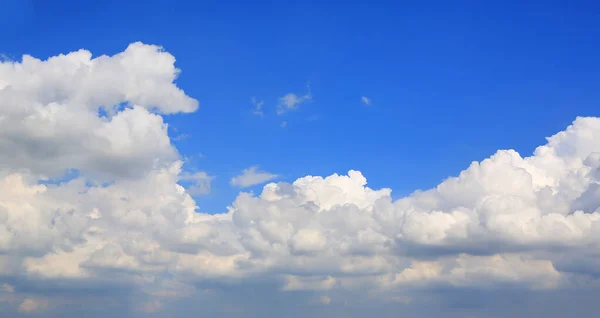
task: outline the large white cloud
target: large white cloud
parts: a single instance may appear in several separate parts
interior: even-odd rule
[[[80,51],[42,61],[26,56],[22,62],[0,63],[0,286],[20,311],[39,311],[57,306],[51,296],[25,292],[27,286],[45,283],[76,288],[98,284],[131,287],[151,297],[138,305],[144,312],[163,309],[163,298],[188,296],[203,286],[251,281],[275,281],[282,290],[308,290],[318,292],[337,290],[362,290],[387,295],[436,286],[491,288],[510,285],[534,289],[558,289],[580,283],[577,277],[595,271],[578,263],[597,264],[600,247],[600,118],[577,118],[569,128],[549,138],[531,157],[524,158],[513,150],[502,150],[433,188],[393,201],[390,189],[368,189],[366,179],[359,171],[325,177],[307,176],[290,183],[269,183],[258,196],[242,192],[225,214],[211,215],[199,213],[192,197],[178,182],[190,178],[170,140],[161,113],[194,112],[198,103],[172,84],[178,72],[172,56],[155,46],[133,43],[121,54],[91,58],[90,52]],[[71,169],[79,172],[72,180],[57,184],[40,184],[45,178],[60,176]],[[322,304],[335,303],[335,298],[321,294]],[[410,302],[409,296],[398,296],[403,302]]]
[[[192,112],[197,108],[199,102],[187,96],[172,83],[179,71],[174,66],[174,57],[155,46],[133,43],[123,52],[113,56],[92,57],[90,52],[83,50],[53,57],[43,61],[24,55],[22,62],[4,62],[0,64],[0,168],[7,170],[27,169],[34,173],[49,176],[59,175],[66,169],[78,169],[99,177],[119,178],[143,176],[155,167],[167,165],[179,156],[167,136],[167,127],[160,116],[149,112],[149,110],[165,113]],[[118,107],[125,103],[132,106],[120,112]]]

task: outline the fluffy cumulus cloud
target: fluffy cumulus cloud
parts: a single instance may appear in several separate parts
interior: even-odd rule
[[[0,169],[11,171],[25,169],[38,175],[49,176],[59,175],[66,169],[78,169],[96,177],[116,178],[139,177],[160,166],[164,167],[178,158],[177,151],[173,147],[166,132],[167,127],[159,113],[193,112],[198,106],[198,102],[188,96],[172,83],[180,71],[174,67],[174,57],[157,47],[134,43],[123,52],[114,56],[100,56],[92,59],[91,52],[83,50],[53,57],[43,61],[30,56],[24,56],[21,62],[4,62],[0,64],[1,113],[0,118]]]
[[[167,133],[163,114],[194,111],[199,103],[173,84],[178,74],[173,56],[156,46],[135,43],[117,55],[95,57],[83,50],[40,60],[25,55],[22,61],[0,63],[0,309],[13,315],[68,311],[73,308],[118,308],[124,299],[133,302],[130,313],[159,314],[182,299],[221,299],[224,291],[256,298],[257,293],[243,286],[262,286],[265,294],[286,304],[288,295],[307,295],[305,303],[341,309],[354,294],[388,304],[413,305],[461,291],[475,300],[473,290],[490,292],[507,289],[542,293],[575,290],[596,290],[600,264],[600,118],[577,118],[567,129],[551,137],[528,158],[512,150],[502,150],[427,191],[420,191],[393,201],[390,189],[370,189],[361,171],[349,171],[346,175],[307,176],[290,183],[268,183],[260,194],[240,193],[226,213],[211,215],[199,212],[191,195],[207,192],[211,177],[204,173],[188,174],[182,168],[182,162]],[[224,306],[229,316],[242,314],[241,302]],[[234,182],[242,186],[256,183],[256,178],[242,178]],[[181,186],[186,180],[195,183],[192,187]],[[214,301],[201,306],[207,310]]]

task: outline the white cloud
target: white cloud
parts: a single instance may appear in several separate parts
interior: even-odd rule
[[[234,177],[230,180],[230,184],[234,186],[241,187],[243,188],[267,182],[274,179],[278,177],[278,175],[274,174],[264,171],[259,170],[259,166],[251,166],[250,168],[244,169],[240,175]]]
[[[3,283],[0,289],[0,291],[11,293],[14,293],[14,287],[12,285],[8,284],[5,283],[4,285]]]
[[[320,298],[319,296],[319,301],[322,305],[323,304],[327,305],[331,303],[332,299],[328,296],[321,296]]]
[[[261,117],[264,117],[263,107],[264,103],[264,101],[258,101],[255,96],[251,98],[251,104],[255,107],[252,109],[252,113]]]
[[[187,96],[172,83],[180,71],[174,67],[175,57],[155,46],[133,43],[124,52],[111,56],[100,56],[93,59],[90,52],[83,50],[50,58],[44,62],[26,54],[21,62],[0,62],[0,95],[2,109],[0,119],[0,169],[26,169],[39,175],[54,176],[62,174],[66,169],[78,169],[99,177],[109,178],[140,177],[156,166],[164,166],[179,157],[176,149],[171,145],[167,132],[167,126],[159,115],[149,112],[154,110],[163,113],[192,112],[198,107],[198,102]],[[117,112],[114,106],[123,103],[133,105],[126,110]],[[96,116],[99,109],[106,111],[110,118]]]
[[[365,96],[362,96],[361,99],[362,103],[366,105],[371,105],[372,103],[371,99]]]
[[[215,177],[209,175],[205,172],[197,172],[193,174],[184,174],[180,176],[180,180],[185,181],[191,181],[195,183],[186,189],[188,193],[193,196],[198,195],[202,195],[210,193],[211,189],[211,184]]]
[[[512,150],[502,150],[432,188],[392,201],[390,189],[371,189],[360,171],[349,171],[347,175],[307,176],[290,183],[268,183],[259,195],[240,193],[226,213],[213,215],[196,212],[196,202],[178,182],[192,181],[199,191],[206,191],[212,177],[204,173],[188,174],[182,170],[182,160],[170,140],[161,113],[192,112],[198,104],[171,83],[178,72],[173,66],[174,58],[156,47],[137,43],[118,55],[94,58],[85,50],[40,61],[27,56],[22,63],[2,62],[0,70],[0,278],[6,280],[0,300],[25,312],[43,311],[58,304],[42,287],[52,286],[69,291],[78,298],[77,288],[120,289],[142,291],[150,298],[143,301],[152,312],[165,307],[169,298],[192,296],[196,288],[215,288],[259,281],[280,284],[282,290],[297,290],[333,293],[351,291],[393,299],[394,294],[418,303],[419,294],[410,291],[442,288],[491,290],[508,286],[534,290],[558,290],[582,286],[600,292],[593,278],[600,263],[600,118],[579,117],[567,129],[551,137],[528,158]],[[230,182],[241,187],[270,181],[277,176],[251,166]],[[60,175],[69,168],[81,172],[71,180],[58,184],[39,184],[47,176]],[[111,110],[108,119],[96,115],[99,107]],[[127,109],[111,109],[124,101],[134,106]]]
[[[19,306],[19,311],[26,313],[32,313],[46,311],[44,310],[48,309],[49,304],[47,300],[42,299],[30,298],[26,298]]]
[[[285,128],[287,125],[287,121],[283,121],[282,123],[281,121],[280,127]]]
[[[307,89],[308,89],[307,93],[301,96],[297,95],[294,93],[289,93],[279,98],[279,102],[277,106],[277,115],[281,115],[289,111],[295,110],[302,104],[308,101],[312,101],[312,95],[310,91],[310,87],[311,86],[307,85]]]

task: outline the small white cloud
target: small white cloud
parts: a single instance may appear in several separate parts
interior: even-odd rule
[[[140,310],[145,313],[154,313],[161,310],[163,308],[163,304],[159,301],[158,300],[155,300],[144,303],[140,308]]]
[[[0,291],[2,291],[10,293],[14,293],[14,287],[12,285],[8,284],[4,284],[0,287]]]
[[[283,128],[285,128],[287,125],[287,121],[284,121],[279,125]]]
[[[258,101],[255,96],[251,98],[251,104],[255,107],[252,109],[252,113],[255,115],[262,117],[264,116],[263,110],[264,100]]]
[[[191,181],[195,182],[195,184],[187,188],[187,192],[192,196],[197,195],[202,195],[210,193],[211,189],[211,184],[215,177],[209,175],[205,172],[198,172],[193,174],[185,174],[180,177],[180,180],[187,181]]]
[[[303,103],[312,100],[312,95],[310,91],[310,85],[307,84],[307,92],[304,96],[299,96],[293,93],[289,93],[279,98],[279,102],[277,106],[277,115],[281,115],[289,111],[295,110]]]
[[[172,137],[171,140],[176,141],[178,141],[189,138],[191,136],[187,134],[179,134],[179,135]]]
[[[242,188],[267,182],[274,179],[278,177],[278,175],[258,170],[259,166],[252,166],[242,171],[242,174],[232,178],[230,182],[232,186],[242,187]]]
[[[46,310],[48,308],[49,304],[47,300],[34,298],[26,298],[19,306],[19,310],[20,312],[29,313],[41,312]]]
[[[322,305],[323,304],[327,305],[331,303],[332,299],[328,296],[321,296],[320,298],[319,296],[319,301]]]
[[[366,105],[370,105],[372,104],[372,100],[369,98],[365,96],[362,96],[361,99],[362,103]]]

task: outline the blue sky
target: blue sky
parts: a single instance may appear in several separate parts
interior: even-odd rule
[[[596,310],[600,287],[600,155],[599,76],[600,5],[594,1],[357,1],[346,3],[327,1],[84,1],[0,0],[0,316],[91,317],[247,317],[475,317],[588,316]]]
[[[328,2],[161,1],[157,0],[117,2],[59,1],[7,1],[20,10],[2,13],[4,31],[0,37],[3,53],[16,58],[25,53],[41,58],[86,47],[95,55],[119,53],[132,41],[161,45],[177,58],[176,66],[183,71],[177,83],[188,95],[200,100],[200,109],[195,114],[165,118],[172,128],[190,137],[174,142],[184,156],[203,155],[186,166],[215,175],[212,193],[197,199],[202,210],[221,213],[238,191],[227,186],[230,178],[253,164],[282,176],[281,180],[291,181],[306,174],[325,175],[356,169],[362,171],[374,188],[391,187],[395,197],[431,187],[466,167],[472,160],[480,160],[503,148],[513,148],[527,155],[548,136],[565,127],[578,115],[594,115],[599,94],[597,53],[600,31],[597,20],[597,5],[593,2],[555,2],[543,5],[519,1],[497,2],[460,1],[358,2],[347,4]],[[279,98],[289,93],[304,94],[308,82],[314,99],[282,117],[274,112]],[[265,118],[252,115],[251,96],[264,101]],[[373,100],[369,107],[361,103],[361,95]]]

